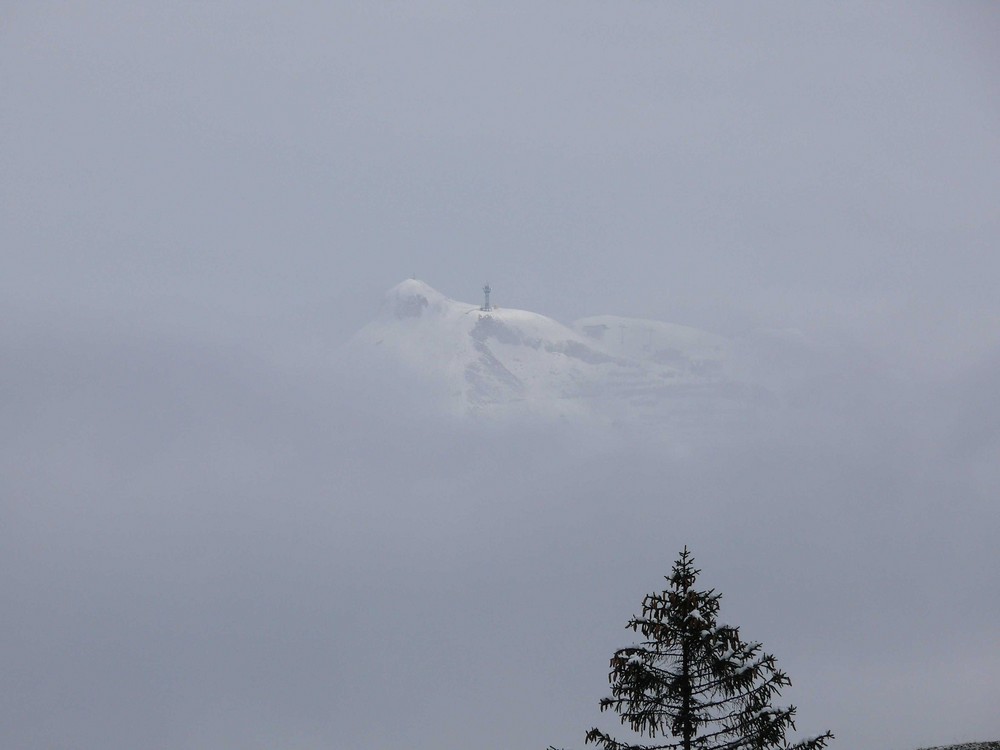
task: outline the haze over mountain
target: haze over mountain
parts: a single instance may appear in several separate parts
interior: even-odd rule
[[[340,351],[341,366],[399,381],[417,380],[432,394],[437,408],[454,414],[551,416],[596,420],[602,422],[686,423],[690,427],[737,414],[774,400],[754,379],[750,369],[738,361],[735,341],[697,328],[659,321],[604,315],[585,317],[567,325],[535,312],[452,300],[423,282],[410,278],[387,291],[377,317],[361,329]]]
[[[899,750],[1000,737],[1000,575],[1000,211],[999,3],[646,3],[417,0],[405,3],[97,2],[5,4],[0,34],[0,750],[504,750],[553,746],[582,750],[586,728],[616,719],[599,711],[610,654],[635,636],[623,626],[687,544],[731,620],[775,654],[792,679],[803,732],[830,727],[843,750]],[[494,283],[496,310],[480,311],[483,281]],[[442,294],[412,282],[384,291],[414,273]]]

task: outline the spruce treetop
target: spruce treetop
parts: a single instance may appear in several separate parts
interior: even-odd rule
[[[742,641],[738,627],[718,622],[720,595],[712,589],[700,590],[695,586],[699,572],[686,546],[667,577],[668,588],[644,597],[641,613],[626,624],[644,640],[616,651],[610,661],[611,695],[601,700],[600,710],[617,712],[622,724],[638,734],[662,741],[651,744],[633,744],[619,740],[595,727],[586,734],[586,742],[611,750],[821,750],[833,736],[830,732],[789,744],[785,734],[794,728],[795,706],[775,706],[772,701],[792,682],[777,666],[775,657],[763,651],[762,643]]]

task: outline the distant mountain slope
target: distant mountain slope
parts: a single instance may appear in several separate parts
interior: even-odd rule
[[[387,291],[379,315],[359,331],[341,352],[352,366],[436,385],[448,410],[497,414],[521,412],[543,415],[598,417],[607,420],[654,420],[686,413],[730,410],[760,396],[760,391],[737,384],[727,370],[729,340],[706,331],[662,322],[609,316],[588,317],[568,326],[534,312],[496,307],[484,311],[480,306],[449,299],[421,281],[407,280]]]
[[[702,376],[721,376],[730,353],[731,342],[724,337],[694,328],[665,322],[608,315],[600,315],[574,321],[573,328],[604,349],[619,356],[650,363],[673,366],[687,373]]]
[[[1000,750],[1000,741],[987,741],[985,742],[975,742],[965,743],[947,746],[941,746],[925,748],[919,750]]]

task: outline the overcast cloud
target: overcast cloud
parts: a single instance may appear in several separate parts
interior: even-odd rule
[[[598,712],[612,650],[630,641],[623,625],[687,543],[730,620],[774,652],[792,679],[804,733],[833,729],[842,749],[891,750],[1000,736],[1000,506],[1000,171],[999,10],[992,4],[439,3],[0,3],[0,747],[43,750],[580,747],[586,728],[615,723]],[[335,365],[335,349],[376,313],[383,291],[413,274],[451,297],[473,300],[487,278],[499,303],[566,320],[605,312],[694,325],[762,345],[761,331],[793,331],[809,348],[780,385],[782,406],[698,438],[540,424],[461,422],[428,414],[412,391],[361,397]]]

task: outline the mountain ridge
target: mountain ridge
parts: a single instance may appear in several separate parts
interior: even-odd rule
[[[699,329],[666,322],[609,315],[587,316],[568,325],[531,311],[474,304],[452,300],[421,280],[408,279],[387,290],[377,316],[354,335],[343,348],[342,355],[358,366],[435,385],[445,408],[454,413],[501,415],[515,413],[568,417],[587,417],[610,421],[658,421],[694,411],[702,417],[735,409],[760,398],[762,389],[737,381],[730,366],[732,342],[725,337]]]

